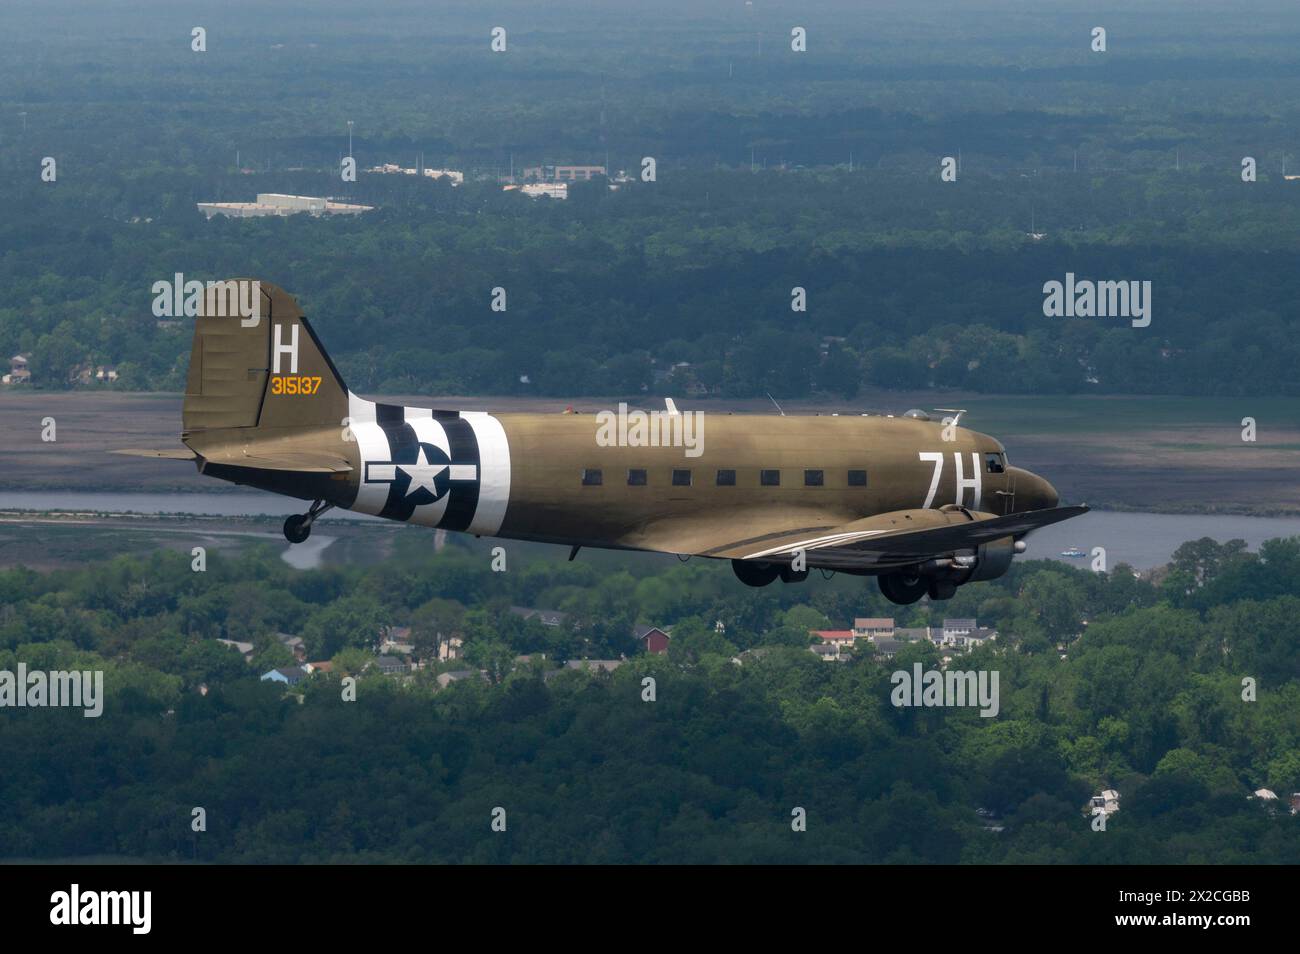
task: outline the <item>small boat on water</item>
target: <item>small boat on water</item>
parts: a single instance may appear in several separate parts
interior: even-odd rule
[[[1071,546],[1060,552],[1060,556],[1070,558],[1083,558],[1087,556],[1087,553],[1082,549],[1076,546]]]

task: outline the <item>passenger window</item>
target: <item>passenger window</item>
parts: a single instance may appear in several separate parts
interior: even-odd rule
[[[848,470],[848,485],[852,487],[863,487],[867,486],[867,470],[855,469]]]
[[[736,473],[734,469],[717,470],[716,481],[717,486],[735,486],[736,480]]]
[[[602,485],[602,471],[599,469],[584,469],[582,473],[582,484],[585,486],[598,486]]]
[[[763,486],[780,486],[780,470],[760,470],[760,484]]]
[[[1005,458],[1003,454],[991,452],[986,454],[986,468],[988,473],[993,474],[1000,474],[1005,472]]]
[[[824,485],[824,472],[821,470],[805,470],[804,475],[805,486],[814,486],[819,487]]]
[[[628,473],[627,482],[628,486],[645,486],[647,483],[647,473],[645,469],[629,469]]]
[[[691,477],[691,471],[688,469],[674,469],[672,473],[672,486],[691,486],[692,482]]]

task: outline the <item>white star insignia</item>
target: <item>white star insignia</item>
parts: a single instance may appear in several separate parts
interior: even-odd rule
[[[436,478],[449,468],[447,464],[429,464],[423,445],[419,450],[417,461],[413,464],[397,464],[398,468],[410,477],[410,483],[406,493],[408,497],[422,489],[428,490],[435,499],[439,496],[436,484]]]

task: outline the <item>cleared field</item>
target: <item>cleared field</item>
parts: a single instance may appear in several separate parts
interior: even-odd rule
[[[124,555],[169,550],[189,555],[193,547],[202,546],[209,554],[238,552],[253,546],[265,546],[280,554],[289,551],[277,520],[234,518],[190,518],[139,516],[60,515],[0,515],[0,569],[21,565],[36,570],[63,568]],[[333,521],[321,524],[316,540],[330,540],[319,556],[319,565],[369,564],[391,557],[396,534],[424,528],[409,528],[393,523],[365,523]],[[433,535],[424,529],[430,547],[435,546]]]
[[[968,412],[962,423],[1002,439],[1013,462],[1049,476],[1067,501],[1085,501],[1097,507],[1165,512],[1299,514],[1300,400],[1226,399],[1159,397],[1031,397],[933,393],[869,392],[853,401],[782,401],[786,414],[839,413],[901,413],[911,407],[964,407]],[[189,463],[123,457],[107,453],[116,448],[179,446],[180,395],[170,394],[10,391],[0,394],[0,507],[4,490],[68,490],[130,492],[221,492],[228,485],[200,478]],[[555,399],[396,396],[390,400],[476,410],[562,412],[570,403],[581,412],[613,407],[620,399],[648,407],[658,403],[645,398]],[[718,413],[774,413],[769,400],[713,401],[682,399],[680,407]],[[41,441],[41,420],[50,415],[57,421],[57,441]],[[1257,441],[1243,442],[1241,420],[1249,416],[1257,422]]]

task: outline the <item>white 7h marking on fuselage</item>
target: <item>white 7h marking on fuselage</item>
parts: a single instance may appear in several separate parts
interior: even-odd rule
[[[953,452],[956,471],[955,485],[956,493],[955,505],[963,506],[964,491],[968,488],[972,489],[974,498],[970,509],[979,511],[982,500],[982,474],[978,452],[971,452],[972,466],[972,476],[968,478],[964,476],[963,458],[961,452]],[[930,509],[934,502],[942,475],[944,456],[942,452],[923,452],[918,452],[919,460],[934,464],[933,473],[923,509]]]

